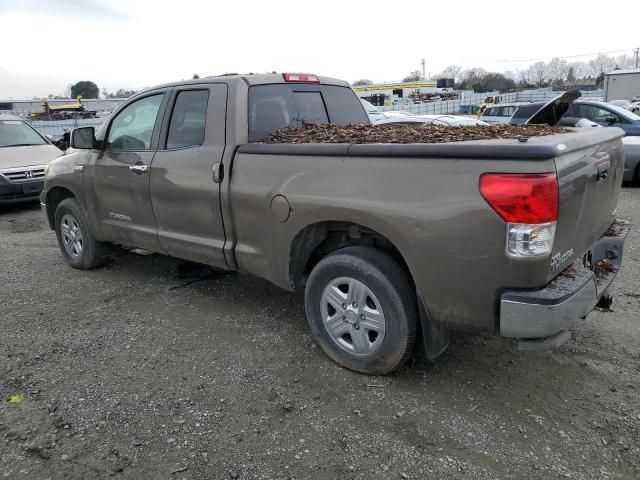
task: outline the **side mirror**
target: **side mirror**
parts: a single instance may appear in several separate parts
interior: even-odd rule
[[[95,131],[94,127],[83,127],[74,129],[71,133],[71,147],[77,149],[93,149],[96,143],[95,135]]]
[[[617,122],[617,118],[614,116],[609,116],[605,118],[606,123],[611,124],[613,124]]]

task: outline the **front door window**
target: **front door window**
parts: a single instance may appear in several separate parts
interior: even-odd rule
[[[124,108],[113,120],[109,132],[107,140],[107,150],[115,150],[142,151],[151,149],[151,144],[152,136],[158,113],[162,100],[163,94],[157,94],[138,100]]]

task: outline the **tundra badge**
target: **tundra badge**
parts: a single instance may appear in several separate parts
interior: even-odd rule
[[[574,249],[573,248],[563,253],[557,253],[551,257],[551,266],[553,271],[557,270],[565,261],[572,257],[574,253]]]
[[[125,221],[130,222],[131,220],[132,219],[128,216],[129,215],[110,212],[108,214],[112,219],[117,220]]]

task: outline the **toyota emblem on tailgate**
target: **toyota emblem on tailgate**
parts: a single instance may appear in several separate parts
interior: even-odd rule
[[[32,179],[34,175],[32,171],[26,171],[24,172],[25,178]]]

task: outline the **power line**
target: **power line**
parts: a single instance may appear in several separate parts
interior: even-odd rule
[[[486,59],[482,60],[474,59],[473,62],[480,63],[489,63],[528,62],[541,61],[546,60],[552,58],[564,58],[562,59],[596,56],[601,54],[605,55],[607,54],[620,53],[632,51],[636,52],[636,58],[638,58],[638,49],[634,50],[633,48],[627,48],[625,49],[621,49],[589,53],[569,55],[555,55],[544,57],[521,59],[508,59],[492,60]]]

